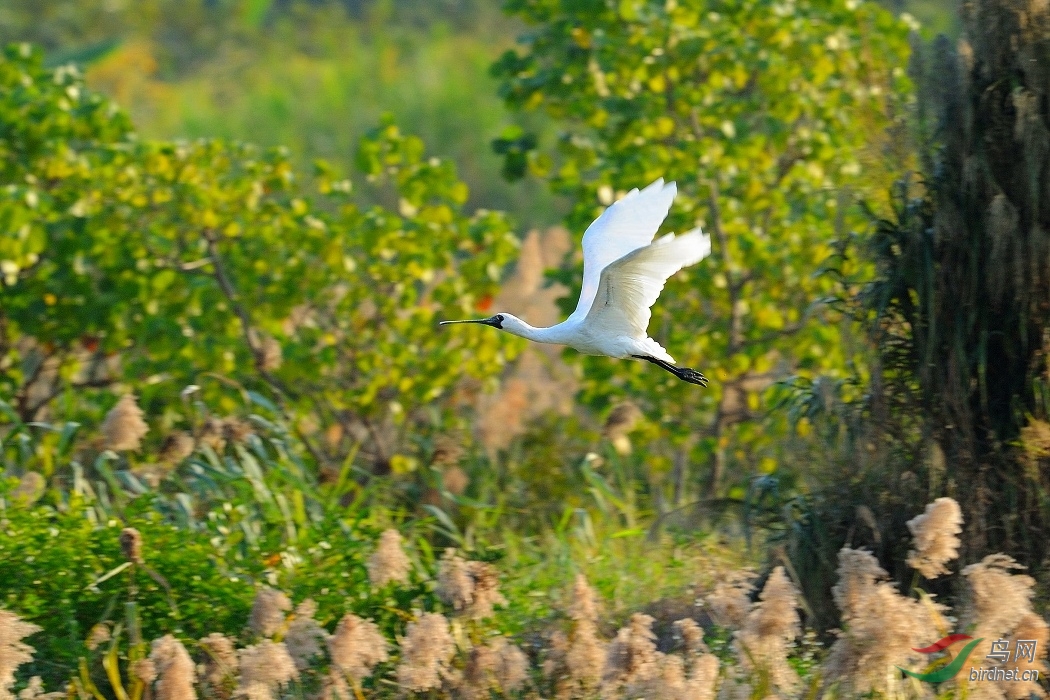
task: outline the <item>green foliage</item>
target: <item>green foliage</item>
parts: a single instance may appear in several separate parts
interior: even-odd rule
[[[74,71],[43,69],[39,56],[15,47],[0,66],[4,80],[0,148],[18,156],[4,173],[0,218],[12,222],[0,243],[6,299],[0,315],[0,379],[23,421],[32,419],[68,390],[111,386],[122,378],[139,378],[145,397],[171,396],[188,383],[202,383],[206,397],[227,396],[218,405],[229,408],[231,384],[265,405],[264,395],[311,421],[314,430],[338,424],[348,437],[334,448],[334,459],[344,455],[355,429],[377,463],[386,463],[400,448],[397,425],[442,415],[442,403],[462,375],[487,376],[502,365],[512,348],[489,334],[467,332],[449,338],[435,332],[436,319],[470,313],[475,302],[494,292],[504,266],[513,256],[517,244],[505,216],[492,212],[462,213],[468,193],[449,163],[424,156],[422,143],[387,121],[361,142],[359,163],[370,181],[390,188],[399,201],[398,214],[375,206],[364,211],[347,200],[350,183],[321,162],[311,182],[302,182],[283,152],[215,141],[176,143],[142,141],[131,136],[124,119],[86,90]],[[30,120],[35,111],[59,116]],[[380,429],[395,436],[380,445]]]
[[[34,670],[53,683],[65,680],[84,649],[88,629],[100,621],[121,621],[125,602],[135,601],[141,634],[148,640],[170,633],[195,639],[214,632],[240,637],[258,585],[278,586],[299,601],[310,596],[319,604],[318,620],[332,627],[346,611],[375,620],[389,637],[402,632],[410,609],[441,609],[425,581],[436,560],[428,541],[419,538],[412,583],[375,590],[368,581],[366,562],[384,525],[404,513],[391,512],[382,504],[392,500],[385,492],[360,487],[344,473],[337,482],[321,486],[296,456],[303,450],[283,426],[254,415],[255,432],[243,443],[229,443],[221,453],[203,445],[183,463],[171,466],[156,490],[140,480],[141,472],[109,451],[99,455],[89,470],[65,459],[46,424],[16,425],[4,442],[21,448],[3,451],[5,471],[34,464],[18,460],[21,453],[50,454],[49,462],[58,464],[42,505],[27,508],[12,491],[1,514],[0,557],[6,569],[0,594],[3,606],[44,627]],[[118,536],[125,525],[141,531],[145,566],[124,568]],[[427,531],[425,520],[407,532],[411,542]]]
[[[830,244],[836,234],[865,222],[851,206],[850,193],[871,194],[886,185],[885,165],[870,143],[890,122],[885,112],[906,85],[902,68],[906,49],[906,28],[877,6],[841,0],[785,3],[700,1],[661,3],[626,0],[617,4],[514,0],[507,8],[534,26],[522,52],[508,52],[496,66],[508,104],[522,110],[543,110],[566,129],[557,145],[530,153],[529,169],[578,202],[568,222],[579,232],[620,192],[662,178],[678,181],[679,195],[664,228],[682,231],[700,224],[713,235],[715,253],[709,261],[673,277],[655,308],[650,333],[685,365],[699,368],[715,381],[702,392],[640,363],[613,366],[604,359],[582,359],[587,377],[581,398],[599,408],[613,392],[629,394],[650,416],[660,416],[665,433],[699,459],[714,459],[714,491],[731,462],[745,472],[778,455],[770,436],[751,421],[762,414],[760,395],[771,380],[790,374],[843,373],[852,355],[840,342],[840,330],[821,304],[833,283],[816,273],[833,252]],[[578,267],[560,280],[578,286]],[[733,440],[746,451],[728,449]]]
[[[305,170],[319,157],[349,169],[358,140],[387,112],[395,113],[403,129],[423,137],[441,156],[453,159],[471,190],[471,206],[510,211],[525,227],[557,222],[564,208],[536,182],[510,185],[499,177],[501,158],[490,151],[488,142],[513,120],[496,94],[496,81],[487,73],[491,61],[512,42],[519,26],[499,12],[498,4],[473,0],[444,0],[431,3],[316,0],[282,2],[138,0],[134,2],[92,3],[64,0],[43,4],[30,0],[11,0],[0,17],[0,46],[10,41],[28,41],[44,47],[49,66],[74,62],[86,68],[87,84],[119,102],[145,137],[162,139],[206,137],[288,147],[294,167]],[[365,183],[355,183],[357,201],[386,201]],[[525,123],[542,128],[535,118]]]
[[[134,579],[143,633],[148,640],[169,632],[196,638],[217,630],[236,636],[244,625],[255,592],[249,579],[227,567],[203,533],[197,535],[171,527],[154,514],[139,514],[127,521],[142,532],[146,562],[172,587],[170,592],[140,569],[127,569],[98,584],[94,583],[124,562],[118,541],[121,525],[115,518],[98,527],[83,515],[84,501],[74,500],[65,513],[49,508],[9,508],[4,511],[0,539],[0,558],[4,563],[2,605],[45,629],[34,645],[38,651],[36,664],[23,671],[44,676],[52,685],[66,680],[78,657],[85,653],[84,642],[93,624],[109,619],[120,619]]]
[[[347,25],[352,18],[357,25],[378,32],[407,28],[427,30],[437,27],[451,27],[458,30],[504,29],[507,23],[494,5],[483,0],[436,0],[423,6],[407,0],[196,0],[188,3],[175,0],[140,0],[134,4],[118,1],[107,3],[60,0],[44,4],[28,0],[10,0],[0,18],[0,42],[29,41],[46,49],[53,65],[92,54],[93,49],[137,35],[155,38],[163,49],[162,58],[168,77],[193,71],[201,60],[213,59],[233,42],[256,39],[283,21],[322,16],[333,22]]]
[[[282,20],[243,50],[251,54],[251,60],[227,61],[221,55],[173,84],[145,76],[141,86],[125,74],[139,63],[135,53],[148,50],[131,46],[88,73],[98,87],[120,96],[144,132],[152,136],[215,136],[290,147],[294,163],[307,164],[318,156],[346,166],[351,163],[356,141],[387,111],[397,114],[399,124],[424,138],[440,155],[452,158],[471,190],[471,206],[512,211],[525,226],[556,222],[561,210],[538,183],[510,185],[499,177],[501,159],[489,150],[488,143],[512,118],[495,94],[495,80],[487,74],[490,62],[512,39],[509,30],[479,33],[410,30],[394,27],[373,31],[337,17],[309,15]],[[379,193],[364,185],[356,194],[360,200],[384,201]],[[543,128],[535,119],[529,121],[532,128]]]
[[[390,480],[373,479],[364,487],[354,482],[350,463],[333,483],[318,483],[298,460],[305,450],[279,421],[251,415],[254,434],[241,442],[231,442],[218,452],[203,442],[186,460],[171,466],[155,488],[140,479],[143,467],[104,451],[85,469],[53,436],[62,432],[44,424],[16,424],[3,443],[3,466],[8,475],[45,462],[55,466],[40,504],[26,504],[9,488],[17,483],[9,478],[0,490],[0,604],[46,630],[30,640],[38,660],[24,671],[43,675],[49,688],[67,680],[82,655],[94,660],[84,643],[96,622],[124,622],[127,602],[134,601],[142,637],[148,641],[169,632],[189,641],[217,631],[248,642],[252,636],[245,628],[251,600],[260,584],[286,590],[296,603],[309,597],[319,605],[316,619],[331,630],[346,611],[375,620],[389,640],[403,633],[413,610],[452,611],[434,595],[434,576],[443,545],[457,543],[471,558],[495,562],[502,572],[501,588],[509,603],[485,627],[513,634],[534,633],[568,604],[565,594],[577,572],[584,572],[608,603],[608,614],[618,621],[663,595],[676,600],[697,581],[707,586],[718,567],[738,566],[742,558],[722,552],[717,540],[694,537],[648,539],[630,502],[633,496],[586,465],[574,467],[591,487],[557,521],[545,526],[537,516],[515,511],[528,503],[487,505],[470,497],[456,498],[442,518],[416,517],[400,509]],[[368,581],[367,562],[382,529],[400,523],[413,569],[409,583],[376,589]],[[494,465],[479,460],[470,470],[478,498],[495,500],[502,489],[523,493],[521,483],[485,482]],[[117,538],[125,525],[141,531],[144,566],[127,567]],[[159,462],[154,455],[143,455],[142,462]]]
[[[244,626],[256,587],[267,584],[319,603],[317,619],[330,630],[346,611],[376,620],[388,641],[402,635],[415,610],[450,612],[434,593],[437,559],[448,544],[499,566],[506,603],[495,620],[453,627],[476,643],[498,629],[541,655],[541,638],[562,622],[573,577],[583,571],[604,599],[603,637],[641,608],[667,619],[697,615],[695,600],[725,569],[759,561],[771,539],[795,563],[811,623],[835,624],[828,591],[840,542],[876,547],[883,559],[903,558],[905,522],[924,490],[898,470],[876,475],[862,449],[863,377],[848,376],[859,349],[825,300],[870,273],[832,242],[866,223],[851,201],[878,201],[889,177],[882,134],[904,99],[904,26],[876,7],[847,0],[623,2],[509,1],[511,13],[535,25],[522,53],[508,53],[496,68],[507,104],[528,114],[541,133],[504,125],[492,102],[476,99],[490,42],[434,32],[420,50],[403,47],[415,34],[355,35],[344,49],[339,14],[305,11],[297,4],[250,1],[193,4],[169,30],[178,40],[159,47],[157,20],[142,12],[143,54],[162,63],[156,74],[180,81],[151,104],[168,110],[145,130],[289,141],[297,153],[211,138],[191,142],[143,139],[113,105],[87,89],[79,74],[12,46],[0,69],[0,465],[8,478],[0,492],[0,604],[45,627],[33,666],[54,688],[81,667],[98,681],[142,654],[132,644],[87,652],[83,641],[96,621],[135,621],[146,641],[171,631],[188,642],[215,631],[254,642]],[[471,421],[460,379],[489,384],[521,345],[482,328],[439,333],[436,319],[472,315],[487,303],[517,250],[508,219],[491,211],[466,212],[472,196],[449,162],[432,158],[388,116],[351,150],[352,133],[386,99],[430,125],[443,151],[492,142],[509,180],[531,174],[577,202],[570,220],[577,233],[622,191],[660,177],[678,180],[680,193],[666,227],[681,231],[701,223],[715,238],[715,256],[671,281],[653,318],[653,337],[715,380],[710,391],[687,387],[645,365],[584,359],[583,403],[595,413],[543,419],[501,455],[485,455],[465,438],[465,491],[449,493],[435,437],[465,433]],[[94,428],[118,393],[137,393],[152,429],[142,451],[114,453]],[[392,525],[404,533],[413,569],[409,583],[374,589],[365,566],[379,534]],[[649,417],[632,431],[633,453],[605,443],[593,420],[618,396],[631,396]],[[767,414],[764,391],[785,376],[804,390],[782,414]],[[683,507],[689,468],[713,460],[710,496]],[[822,494],[800,496],[791,459],[834,481]],[[178,427],[194,437],[192,455],[169,462],[158,440]],[[116,536],[125,524],[142,532],[145,563],[124,562]],[[811,639],[789,658],[816,692],[820,669]],[[318,160],[308,176],[299,165],[320,152],[346,156],[363,175],[352,184],[337,167]],[[740,524],[709,537],[698,525],[709,512],[737,512]],[[81,59],[112,51],[104,12]],[[730,630],[714,629],[707,642],[725,662],[737,660]],[[344,136],[338,108],[359,97],[364,103]],[[419,89],[452,64],[470,64],[432,92]],[[129,49],[95,65],[116,72],[137,54]],[[581,270],[567,263],[556,275],[575,289]],[[566,130],[555,145],[542,129],[549,117]],[[503,189],[486,182],[482,201],[499,201]],[[759,674],[753,693],[773,692],[767,675]],[[225,65],[255,37],[261,48]],[[727,554],[726,539],[758,546]],[[377,1],[375,17],[398,9]],[[485,182],[484,167],[466,177]]]

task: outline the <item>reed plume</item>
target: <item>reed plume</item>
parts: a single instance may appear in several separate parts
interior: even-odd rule
[[[937,499],[926,506],[925,512],[908,521],[907,525],[914,538],[914,548],[908,554],[907,563],[926,578],[931,579],[950,572],[945,565],[958,557],[961,543],[958,535],[962,532],[963,517],[959,504],[953,499],[945,497]]]

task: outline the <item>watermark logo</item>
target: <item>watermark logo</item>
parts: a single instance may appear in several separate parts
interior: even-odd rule
[[[944,651],[957,642],[965,640],[971,640],[945,665],[919,673],[896,667],[908,676],[930,683],[940,683],[951,679],[958,675],[977,646],[984,638],[974,639],[966,634],[951,634],[926,647],[912,649],[917,652],[929,655]],[[970,681],[1037,681],[1039,677],[1038,669],[1004,668],[1003,664],[1011,660],[1009,641],[1000,639],[992,642],[990,652],[984,657],[997,663],[989,668],[970,666],[968,676]],[[1015,641],[1012,657],[1014,662],[1024,660],[1035,664],[1037,640],[1023,640],[1019,639]]]
[[[967,639],[972,640],[946,665],[925,673],[918,673],[897,667],[907,675],[929,683],[940,683],[955,677],[960,671],[975,647],[981,642],[983,638],[974,639],[968,635],[960,634],[954,634],[943,638],[929,646],[921,648],[913,648],[914,651],[925,654],[933,654],[944,650],[956,642]]]

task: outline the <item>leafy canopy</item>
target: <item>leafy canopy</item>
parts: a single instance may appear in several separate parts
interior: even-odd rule
[[[154,415],[167,410],[170,420],[179,421],[179,408],[169,403],[188,383],[200,384],[207,398],[230,410],[235,389],[295,417],[307,439],[330,427],[328,442],[313,447],[321,462],[347,454],[356,439],[375,460],[387,462],[402,448],[402,426],[418,420],[431,425],[448,419],[452,386],[464,376],[490,377],[515,349],[480,331],[438,334],[436,319],[470,314],[495,288],[518,243],[506,218],[497,212],[463,212],[467,191],[450,163],[425,156],[423,145],[387,119],[361,143],[357,163],[364,174],[398,203],[397,210],[357,207],[350,198],[351,183],[320,161],[310,179],[294,171],[284,150],[261,151],[248,145],[218,141],[164,142],[141,140],[115,106],[87,90],[74,68],[44,69],[39,55],[24,45],[9,47],[0,63],[0,282],[5,303],[0,308],[0,391],[11,396],[23,421],[40,418],[56,398],[75,410],[67,416],[102,414],[90,390],[134,386]]]
[[[851,358],[820,302],[832,289],[832,280],[816,274],[833,253],[835,236],[864,221],[850,205],[849,192],[879,199],[890,181],[877,146],[905,80],[906,28],[874,4],[845,0],[643,1],[509,0],[507,8],[532,26],[521,50],[507,52],[495,67],[507,103],[520,110],[543,110],[564,129],[558,143],[536,151],[521,133],[508,134],[499,144],[511,174],[533,173],[577,202],[568,222],[579,233],[616,195],[661,177],[678,182],[679,194],[663,229],[684,231],[701,224],[714,238],[713,257],[671,279],[654,310],[649,332],[683,364],[700,369],[714,380],[709,390],[696,390],[649,366],[585,359],[584,399],[601,408],[613,392],[626,393],[662,422],[676,442],[699,445],[698,456],[716,454],[715,483],[725,467],[732,429],[753,448],[746,462],[770,461],[772,446],[753,420],[761,414],[761,393],[772,381],[796,373],[840,372]],[[579,265],[563,272],[561,280],[579,289]]]

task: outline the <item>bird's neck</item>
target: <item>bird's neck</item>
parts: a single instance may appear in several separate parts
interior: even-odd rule
[[[565,323],[560,323],[554,326],[540,328],[534,327],[522,321],[522,328],[510,328],[504,329],[512,334],[536,342],[552,344],[566,344],[568,339],[565,335]]]

